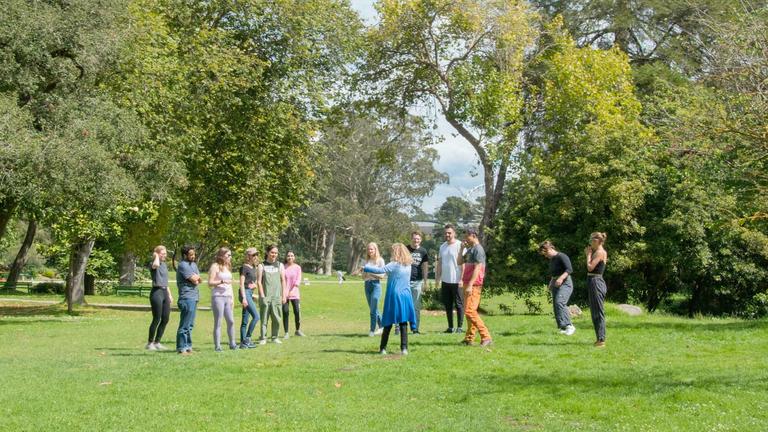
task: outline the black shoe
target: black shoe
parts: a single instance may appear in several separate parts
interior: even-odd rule
[[[448,329],[443,332],[443,333],[450,334],[454,333],[454,328],[448,328]]]
[[[412,330],[412,334],[420,334],[422,333],[418,330]]]

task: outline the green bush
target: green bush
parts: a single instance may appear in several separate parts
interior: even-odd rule
[[[65,286],[63,283],[53,282],[43,282],[34,285],[30,291],[37,294],[64,294],[65,290]]]

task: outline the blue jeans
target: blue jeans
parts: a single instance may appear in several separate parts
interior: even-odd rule
[[[376,330],[377,325],[381,328],[381,316],[378,312],[378,305],[381,294],[381,284],[380,280],[367,280],[365,283],[365,293],[370,313],[370,331],[372,332]]]
[[[240,330],[241,343],[247,339],[250,339],[252,335],[256,325],[260,319],[260,316],[255,302],[253,298],[253,289],[245,289],[245,294],[248,306],[242,309],[242,322]],[[249,317],[253,318],[252,319],[249,326]],[[241,303],[244,299],[240,299]]]
[[[423,286],[423,280],[419,280],[417,281],[410,281],[410,289],[412,296],[415,312],[416,323],[411,323],[411,331],[419,331],[421,303],[422,290]]]
[[[191,336],[194,325],[198,300],[190,299],[178,299],[178,305],[180,312],[180,320],[176,340],[176,350],[179,352],[190,350],[192,349],[192,340]]]

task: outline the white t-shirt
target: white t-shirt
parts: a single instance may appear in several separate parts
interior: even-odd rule
[[[441,267],[441,282],[450,283],[459,283],[461,277],[459,265],[458,265],[457,261],[460,251],[461,242],[455,240],[453,244],[449,244],[445,242],[440,246],[439,253],[439,259]]]

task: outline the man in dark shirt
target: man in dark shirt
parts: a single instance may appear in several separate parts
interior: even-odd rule
[[[567,303],[573,291],[573,285],[571,275],[573,271],[570,259],[566,254],[557,251],[553,244],[549,241],[545,241],[539,245],[539,253],[549,259],[549,273],[550,275],[549,288],[552,294],[554,311],[557,325],[561,333],[569,336],[575,333],[576,328],[572,324],[568,308]]]
[[[411,244],[407,247],[413,258],[410,280],[410,287],[416,314],[416,322],[412,324],[412,331],[415,335],[420,333],[419,325],[420,321],[421,299],[422,293],[428,277],[428,269],[429,257],[426,249],[421,247],[422,237],[420,232],[413,232],[411,235]]]
[[[184,355],[189,355],[192,351],[192,342],[191,335],[196,313],[196,309],[199,298],[198,286],[201,280],[196,262],[196,252],[194,248],[190,246],[185,246],[182,250],[183,259],[179,264],[177,268],[178,304],[180,312],[180,321],[177,333],[176,348],[178,353]]]

